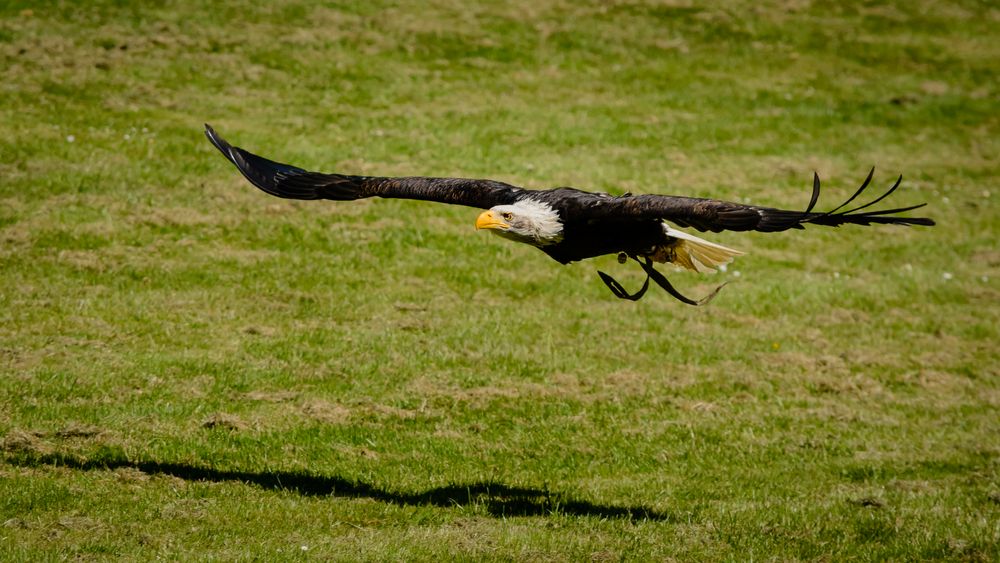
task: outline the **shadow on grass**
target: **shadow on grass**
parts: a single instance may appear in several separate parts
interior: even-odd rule
[[[254,472],[216,469],[181,463],[130,460],[120,453],[104,452],[89,460],[62,454],[42,454],[21,452],[6,456],[5,460],[8,464],[24,467],[55,466],[87,471],[131,468],[153,475],[167,475],[190,481],[223,482],[237,482],[255,485],[268,490],[289,491],[308,496],[328,496],[352,498],[365,498],[402,505],[452,507],[483,505],[490,515],[498,517],[535,516],[554,514],[635,520],[671,521],[675,519],[672,515],[643,507],[627,507],[597,504],[583,500],[572,499],[544,490],[486,482],[438,487],[421,492],[409,493],[388,491],[369,484],[333,476],[324,476],[301,472],[272,471]]]

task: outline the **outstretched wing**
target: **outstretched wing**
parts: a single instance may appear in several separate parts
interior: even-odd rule
[[[206,124],[205,133],[214,146],[222,152],[254,186],[269,194],[284,198],[310,200],[320,199],[349,200],[373,197],[415,199],[487,209],[493,206],[514,203],[525,190],[502,182],[470,179],[410,177],[392,178],[318,173],[266,159],[229,144],[215,132],[213,128]]]
[[[847,224],[867,225],[876,224],[918,225],[931,226],[935,222],[928,218],[899,217],[898,214],[920,208],[927,204],[873,211],[864,211],[892,194],[901,183],[901,176],[885,193],[866,204],[842,211],[869,187],[874,173],[874,168],[852,197],[833,210],[821,213],[812,211],[819,198],[820,190],[819,176],[815,175],[811,201],[805,211],[795,211],[741,204],[719,200],[655,195],[626,196],[603,201],[590,211],[594,214],[634,219],[664,219],[683,227],[692,227],[702,231],[720,232],[724,230],[774,232],[795,228],[802,229],[809,224],[836,226]]]

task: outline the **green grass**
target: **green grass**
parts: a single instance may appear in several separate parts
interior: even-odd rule
[[[0,2],[0,503],[0,560],[165,559],[926,560],[994,561],[1000,558],[1000,216],[999,10],[982,2],[728,2],[710,7],[658,2],[509,2],[478,5],[442,0],[430,3],[314,4],[69,2]],[[722,279],[734,280],[709,307],[694,309],[655,291],[637,305],[614,299],[593,272],[601,267],[635,289],[642,278],[607,258],[562,268],[538,251],[473,231],[474,210],[407,201],[295,202],[272,199],[247,185],[204,139],[200,126],[207,120],[233,143],[301,166],[363,174],[488,177],[528,186],[711,196],[793,208],[806,206],[813,169],[826,180],[823,207],[846,198],[874,163],[879,187],[905,174],[895,203],[927,202],[934,229],[843,228],[776,234],[720,234],[712,239],[749,252],[719,277],[671,276],[681,291],[701,296]]]

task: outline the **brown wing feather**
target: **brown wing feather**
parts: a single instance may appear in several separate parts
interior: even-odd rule
[[[254,186],[274,196],[293,199],[313,200],[317,199],[350,200],[372,197],[413,199],[460,205],[486,209],[497,205],[513,203],[525,190],[502,182],[472,179],[411,177],[391,178],[318,173],[270,160],[229,144],[207,124],[205,134],[215,147],[227,157]]]
[[[919,208],[926,204],[899,208],[866,212],[858,212],[886,197],[898,188],[902,177],[884,194],[869,203],[844,212],[839,211],[868,188],[872,177],[871,172],[867,179],[852,197],[833,210],[822,213],[810,211],[818,199],[820,187],[818,176],[814,178],[813,192],[809,207],[804,211],[796,211],[742,204],[720,200],[671,196],[647,195],[619,197],[603,202],[599,214],[636,219],[664,219],[683,227],[692,227],[701,231],[719,232],[724,230],[774,232],[795,228],[800,229],[809,224],[836,226],[847,224],[867,225],[876,224],[920,225],[928,226],[934,225],[934,221],[928,218],[900,217],[896,214]]]

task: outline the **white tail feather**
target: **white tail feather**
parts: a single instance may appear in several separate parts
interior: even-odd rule
[[[674,256],[673,263],[688,269],[702,273],[714,271],[720,266],[729,263],[737,256],[743,255],[743,252],[710,242],[685,232],[673,228],[664,223],[664,228],[666,235],[679,240],[677,244],[673,246]]]

